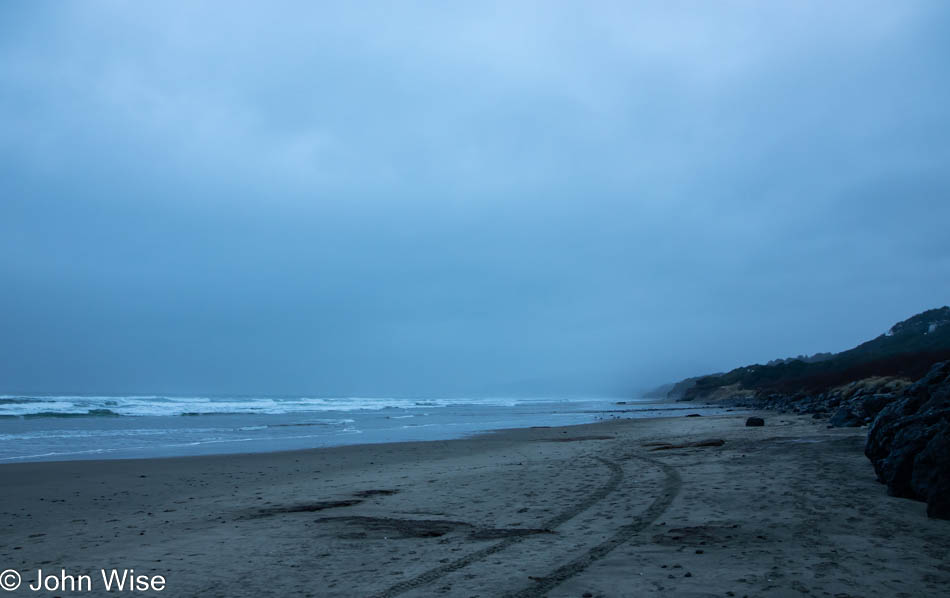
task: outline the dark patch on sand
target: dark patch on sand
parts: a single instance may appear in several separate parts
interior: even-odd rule
[[[600,435],[591,435],[589,436],[580,436],[546,439],[543,441],[552,442],[574,442],[594,440],[605,440],[614,439],[614,436]]]
[[[334,534],[342,539],[413,538],[431,538],[440,537],[453,532],[466,532],[469,540],[488,540],[540,534],[553,532],[547,529],[517,528],[482,528],[467,522],[454,520],[411,519],[359,516],[340,516],[338,517],[325,517],[315,521],[319,524],[339,525],[343,527]]]
[[[660,545],[677,546],[696,546],[710,544],[720,544],[734,540],[742,536],[744,541],[748,541],[747,535],[740,531],[737,524],[731,525],[707,525],[667,529],[663,533],[653,536],[653,542]]]
[[[499,539],[542,534],[551,534],[556,533],[552,530],[544,528],[481,528],[475,530],[468,535],[468,538],[472,540],[486,540]]]
[[[302,503],[284,506],[263,508],[255,510],[242,518],[246,519],[252,519],[265,517],[282,514],[302,513],[315,512],[333,508],[346,507],[353,506],[362,503],[363,499],[349,499],[345,500],[323,501],[308,503]]]
[[[399,490],[393,489],[371,489],[369,490],[364,490],[353,493],[353,497],[354,496],[361,498],[369,498],[375,496],[388,496],[396,494],[400,491]]]

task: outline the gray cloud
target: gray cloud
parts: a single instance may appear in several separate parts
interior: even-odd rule
[[[940,2],[743,3],[502,3],[463,7],[423,2],[371,7],[189,3],[170,7],[105,3],[10,4],[0,12],[0,281],[0,386],[10,390],[348,394],[621,393],[670,379],[795,353],[840,350],[883,331],[895,320],[946,302],[950,292],[950,246],[944,228],[950,214],[950,123],[946,69],[948,9]]]

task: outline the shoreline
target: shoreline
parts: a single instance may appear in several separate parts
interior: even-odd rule
[[[723,408],[715,406],[685,406],[650,400],[617,401],[586,400],[551,403],[530,402],[509,406],[488,406],[468,403],[435,408],[419,407],[410,410],[368,409],[312,412],[208,414],[198,417],[158,416],[72,417],[67,418],[25,417],[0,420],[0,464],[43,461],[99,460],[156,458],[202,455],[255,453],[422,440],[447,440],[495,430],[528,427],[532,425],[574,425],[618,417],[664,417],[697,410],[706,415],[723,413]]]
[[[0,558],[30,581],[38,568],[86,575],[111,567],[165,577],[168,595],[254,596],[287,593],[316,596],[580,596],[589,591],[594,596],[858,595],[937,596],[950,581],[950,522],[926,519],[924,504],[888,496],[862,453],[864,429],[828,429],[806,417],[759,412],[767,420],[764,428],[745,428],[744,415],[609,420],[572,426],[506,429],[459,439],[352,445],[289,451],[161,458],[9,463],[0,466],[8,489],[0,503]],[[708,439],[724,440],[721,446],[664,448]]]

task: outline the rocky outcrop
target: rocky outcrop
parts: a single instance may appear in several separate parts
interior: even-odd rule
[[[901,394],[902,390],[912,384],[908,380],[892,377],[871,377],[846,384],[821,393],[799,392],[790,394],[765,391],[742,391],[735,388],[721,388],[699,398],[705,402],[778,411],[784,413],[811,414],[817,419],[829,418],[829,424],[836,427],[854,427],[870,424],[882,409]]]
[[[927,374],[880,410],[869,431],[865,449],[866,456],[871,460],[879,481],[887,485],[890,495],[927,501],[927,514],[932,517],[950,519],[950,360],[934,365]]]
[[[835,427],[854,427],[870,424],[885,407],[899,396],[901,391],[909,385],[909,381],[892,378],[873,378],[852,383],[843,388],[835,389],[829,393],[825,414],[835,405],[834,410],[829,420],[829,424]]]

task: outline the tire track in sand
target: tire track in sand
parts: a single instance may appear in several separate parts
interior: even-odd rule
[[[633,454],[632,457],[661,468],[665,474],[664,486],[660,496],[652,502],[645,512],[620,528],[615,534],[580,557],[556,569],[546,576],[537,579],[533,585],[516,592],[508,594],[504,598],[540,598],[568,579],[582,572],[593,563],[605,556],[618,546],[624,543],[651,524],[665,512],[681,489],[681,478],[674,467],[653,459]]]
[[[396,584],[377,594],[373,594],[373,598],[390,598],[432,582],[446,575],[503,550],[526,539],[531,536],[515,536],[476,551],[449,563],[428,570],[411,579]],[[540,527],[554,529],[580,514],[617,489],[623,479],[624,474],[621,466],[615,462],[599,457],[594,458],[609,469],[610,477],[607,483],[578,503],[544,522]]]

